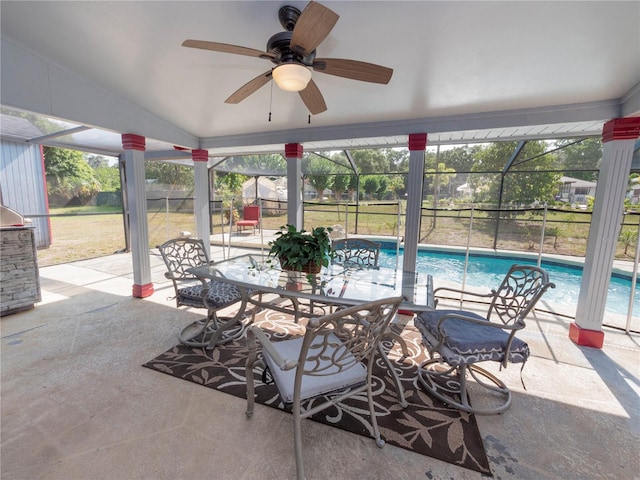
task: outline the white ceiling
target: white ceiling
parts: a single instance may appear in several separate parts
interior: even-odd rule
[[[185,48],[180,45],[187,38],[228,43],[263,50],[269,37],[283,30],[277,18],[278,7],[289,3],[303,10],[306,1],[220,1],[35,2],[3,0],[0,5],[2,44],[2,104],[121,133],[134,133],[190,148],[207,148],[212,154],[279,149],[287,142],[303,142],[306,147],[328,148],[347,145],[406,144],[407,133],[428,132],[430,141],[447,142],[525,136],[597,134],[606,119],[640,114],[640,2],[414,1],[322,1],[341,16],[336,26],[317,50],[317,56],[362,60],[395,69],[389,85],[369,84],[314,72],[313,77],[324,96],[328,110],[307,120],[308,113],[298,95],[267,85],[236,106],[223,101],[240,86],[272,67],[270,62],[256,58]]]

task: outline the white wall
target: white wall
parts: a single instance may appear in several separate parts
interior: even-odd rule
[[[30,145],[3,140],[0,144],[0,185],[1,199],[3,204],[25,216],[32,218],[35,228],[35,241],[38,248],[50,246],[50,237],[49,224],[47,218],[35,218],[31,215],[48,215],[42,155],[39,145]]]

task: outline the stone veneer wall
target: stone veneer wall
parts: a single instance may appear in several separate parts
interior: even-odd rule
[[[35,303],[41,301],[41,295],[35,243],[34,238],[34,229],[30,227],[7,227],[0,229],[0,316],[9,314],[33,308]]]

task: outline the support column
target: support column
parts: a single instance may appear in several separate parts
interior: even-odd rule
[[[287,199],[287,223],[293,225],[298,229],[303,228],[303,194],[301,161],[303,156],[303,146],[299,143],[285,144],[285,155],[287,162],[287,190],[288,194]]]
[[[580,292],[576,314],[576,321],[570,325],[569,337],[577,345],[601,348],[604,340],[602,328],[605,306],[617,241],[620,231],[623,212],[623,204],[626,193],[635,141],[640,135],[640,117],[615,119],[606,123],[603,129],[603,153],[598,180]]]
[[[194,176],[195,194],[194,211],[196,226],[196,236],[203,240],[207,254],[211,259],[210,252],[210,221],[209,198],[208,152],[207,150],[197,149],[192,151],[192,159],[194,163]]]
[[[151,282],[147,212],[145,184],[145,169],[144,162],[145,138],[134,134],[122,134],[122,141],[124,152],[123,156],[125,163],[127,206],[129,217],[134,282],[132,291],[133,297],[140,298],[148,297],[154,293],[154,288]]]
[[[423,195],[424,172],[425,166],[425,152],[427,141],[427,133],[421,133],[419,134],[410,134],[408,143],[410,153],[408,178],[407,187],[407,200],[404,245],[403,272],[408,273],[415,273],[416,269],[417,249],[420,233],[422,199]]]

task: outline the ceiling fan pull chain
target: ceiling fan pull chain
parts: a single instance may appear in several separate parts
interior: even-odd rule
[[[271,82],[270,89],[270,94],[269,109],[268,122],[271,122],[271,116],[272,102],[273,86],[273,82]]]

